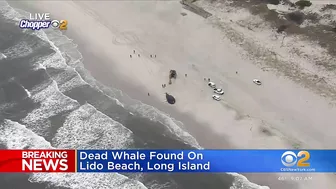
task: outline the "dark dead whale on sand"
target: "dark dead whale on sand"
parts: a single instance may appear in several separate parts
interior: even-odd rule
[[[175,97],[174,97],[171,95],[167,93],[165,93],[166,95],[166,99],[169,104],[175,104],[176,100]]]

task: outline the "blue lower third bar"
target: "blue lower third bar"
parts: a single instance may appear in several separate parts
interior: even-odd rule
[[[214,173],[225,172],[248,173],[257,173],[296,172],[327,172],[329,173],[336,172],[336,150],[77,150],[77,172],[191,172],[210,172]]]

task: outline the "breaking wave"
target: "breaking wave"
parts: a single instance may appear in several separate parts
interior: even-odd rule
[[[65,59],[63,57],[64,53],[50,41],[45,33],[41,31],[29,33],[43,39],[38,42],[31,42],[37,40],[30,38],[19,41],[15,44],[8,47],[2,46],[1,53],[4,61],[8,61],[26,57],[30,57],[30,64],[27,79],[42,77],[38,82],[26,86],[20,85],[24,90],[25,95],[15,101],[1,103],[1,109],[8,113],[3,116],[13,119],[5,119],[1,122],[0,129],[0,142],[8,148],[14,149],[59,148],[82,148],[107,149],[129,148],[133,141],[133,135],[131,131],[118,122],[98,111],[91,105],[87,103],[81,104],[76,100],[71,98],[64,94],[76,88],[84,86],[89,86],[71,66],[82,59],[74,44],[73,48],[66,44],[61,44],[59,40],[57,45],[63,45],[63,50],[73,50],[72,53],[68,53]],[[38,173],[30,175],[28,180],[33,183],[47,183],[48,186],[74,188],[132,188],[142,189],[147,188],[140,182],[118,173],[109,174],[50,174]],[[20,14],[3,2],[1,2],[0,13],[5,16],[7,22],[17,21],[22,18],[22,14]],[[17,113],[16,107],[20,105],[20,101],[28,101],[35,106],[28,111],[20,110],[26,114],[21,117],[11,117]],[[47,41],[53,51],[54,52],[44,56],[33,56],[34,52],[45,47]],[[21,76],[19,72],[14,78],[0,78],[16,84]],[[58,123],[53,123],[54,118],[58,116],[63,117],[62,124]],[[103,180],[107,182],[100,182]]]
[[[35,173],[31,174],[28,180],[34,183],[47,182],[49,188],[50,186],[57,187],[64,187],[74,189],[81,189],[86,188],[91,189],[96,188],[103,189],[107,189],[111,188],[116,189],[123,189],[127,188],[134,189],[147,189],[144,185],[138,181],[129,178],[120,174],[114,173],[97,174],[97,173],[90,174],[80,173],[61,173],[57,174],[49,173]],[[24,125],[9,120],[5,120],[0,126],[0,130],[2,134],[0,137],[0,141],[6,144],[7,147],[11,149],[49,149],[61,147],[63,146],[52,145],[42,137],[38,135],[34,132],[29,129]],[[77,144],[73,144],[70,148],[73,148]],[[104,182],[100,181],[104,180]]]
[[[6,146],[6,148],[19,149],[53,148],[110,149],[133,148],[139,147],[137,141],[142,141],[147,139],[139,139],[133,131],[128,120],[137,119],[135,115],[160,123],[164,126],[163,132],[168,132],[173,135],[179,140],[195,148],[203,149],[190,134],[183,130],[183,123],[173,119],[168,115],[151,106],[130,98],[119,90],[103,86],[94,79],[83,66],[83,58],[74,43],[60,32],[55,30],[37,31],[19,30],[26,33],[25,37],[10,41],[12,36],[7,36],[6,43],[0,44],[0,89],[4,87],[2,83],[6,83],[8,93],[18,93],[19,95],[6,99],[6,90],[4,100],[0,90],[0,146]],[[143,174],[129,175],[114,173],[84,174],[86,173],[66,174],[33,173],[27,179],[32,183],[43,183],[50,187],[62,187],[74,189],[93,188],[106,189],[104,188],[143,189],[147,187],[155,189],[172,188],[170,182],[151,181],[144,184],[145,177]],[[0,15],[5,17],[7,23],[15,24],[28,13],[21,10],[15,10],[3,1],[0,1]],[[232,174],[236,177],[231,189],[238,189],[263,188],[250,182],[240,174]],[[7,67],[13,71],[8,74],[1,75],[1,70]],[[17,61],[7,64],[14,60],[24,60],[23,62]],[[36,51],[41,51],[43,55]],[[18,69],[19,66],[25,67]]]

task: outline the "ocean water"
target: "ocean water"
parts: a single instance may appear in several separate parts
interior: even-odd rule
[[[23,30],[18,27],[18,20],[28,14],[21,10],[15,10],[4,1],[0,1],[0,149],[32,149],[36,148],[103,149],[165,148],[188,149],[202,148],[193,137],[182,129],[184,125],[160,111],[135,99],[131,99],[120,90],[105,87],[96,81],[83,66],[84,59],[73,42],[57,30],[34,31],[30,30]],[[2,174],[0,178],[1,189],[42,189],[46,188],[55,189],[102,189],[106,188],[115,189],[121,188],[126,189],[219,189],[243,189],[262,188],[257,185],[248,182],[245,177],[237,174],[120,174],[116,173],[100,174],[57,174],[35,173],[33,174]]]

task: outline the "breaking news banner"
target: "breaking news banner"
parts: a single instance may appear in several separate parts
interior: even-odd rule
[[[0,172],[76,172],[76,150],[0,150]]]
[[[336,150],[61,150],[0,150],[0,172],[99,172],[196,172],[213,173],[226,172],[249,173],[256,173],[299,172],[336,172]]]

